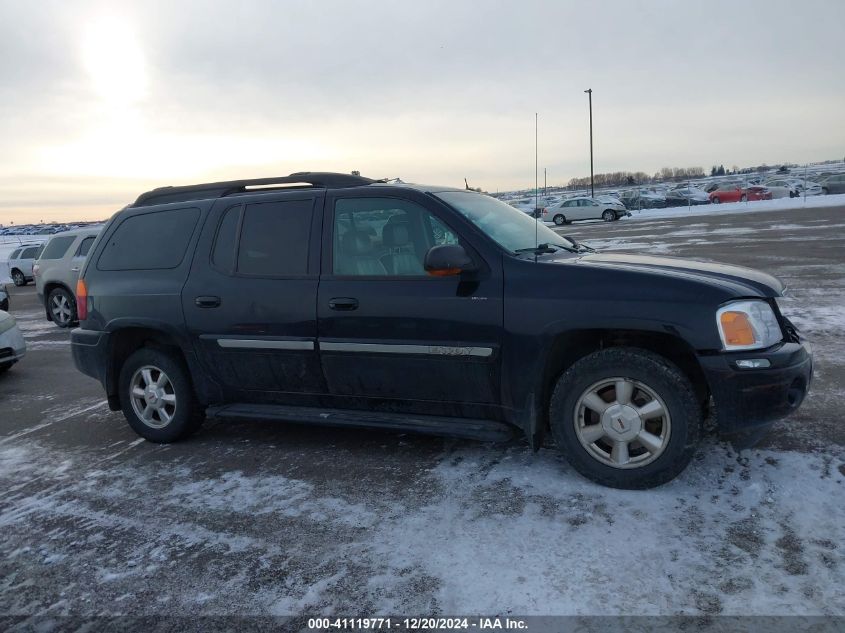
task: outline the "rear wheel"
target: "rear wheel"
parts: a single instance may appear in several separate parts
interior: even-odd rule
[[[573,467],[584,476],[603,485],[626,489],[646,489],[663,484],[678,475],[691,460],[700,435],[702,412],[690,381],[676,366],[660,356],[645,350],[630,348],[606,348],[579,360],[558,379],[550,402],[549,417],[552,432],[558,447]]]
[[[714,196],[712,199],[712,203],[717,204],[721,203],[720,202],[720,198],[718,196]]]
[[[72,325],[77,320],[76,305],[75,300],[72,294],[63,288],[55,288],[48,296],[48,308],[52,321],[58,326],[62,328],[66,328]]]
[[[566,223],[566,219],[564,215],[560,214],[558,214],[553,217],[553,221],[555,225],[560,226],[564,225]]]
[[[173,442],[188,436],[200,426],[203,420],[202,410],[197,405],[186,367],[182,361],[166,351],[149,348],[143,348],[133,353],[125,362],[120,372],[119,385],[121,408],[129,424],[136,433],[147,440],[159,443]]]
[[[12,278],[15,286],[21,287],[26,285],[26,279],[23,273],[20,270],[16,269],[12,271]]]
[[[610,222],[615,220],[616,218],[616,214],[611,210],[605,210],[602,215],[602,219],[606,222]]]
[[[740,202],[747,202],[747,198],[748,199],[746,194],[742,194],[740,198]]]
[[[825,195],[829,195],[830,192],[828,188],[824,187],[822,189],[822,194]]]

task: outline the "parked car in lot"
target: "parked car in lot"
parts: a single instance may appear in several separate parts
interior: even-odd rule
[[[665,196],[655,192],[644,189],[639,190],[633,190],[625,192],[620,196],[620,200],[627,209],[665,208],[666,204]]]
[[[709,204],[710,200],[707,193],[695,187],[688,186],[678,187],[667,192],[665,199],[666,206],[685,206],[692,205]]]
[[[547,209],[547,216],[554,224],[559,226],[579,220],[587,220],[602,219],[606,221],[614,221],[630,214],[623,204],[614,202],[604,202],[596,198],[584,197],[567,199],[553,207]]]
[[[723,185],[713,191],[709,194],[709,198],[712,203],[717,204],[725,202],[738,202],[768,200],[772,199],[772,194],[765,186],[755,185],[744,187],[738,185]]]
[[[33,281],[33,275],[32,271],[33,265],[37,257],[41,244],[37,243],[34,244],[26,244],[16,249],[10,254],[8,262],[9,272],[11,278],[16,286],[25,286],[28,282]]]
[[[47,319],[52,321],[61,328],[71,327],[77,320],[77,309],[75,292],[80,269],[101,227],[93,226],[57,233],[46,242],[33,269],[36,285],[36,290],[39,301],[45,308]]]
[[[821,190],[824,195],[845,193],[845,174],[834,174],[823,179],[818,183],[821,187]]]
[[[789,180],[785,179],[774,179],[766,182],[765,186],[772,194],[773,199],[785,198],[787,197],[792,198],[799,195],[799,190],[795,184]]]
[[[10,305],[10,301],[8,292],[5,286],[0,286],[0,310],[5,311],[9,311]]]
[[[17,325],[15,317],[4,310],[0,310],[0,375],[6,371],[25,356],[26,352],[26,343]]]
[[[136,433],[153,442],[173,442],[197,430],[205,416],[266,419],[319,425],[364,426],[483,439],[505,439],[521,431],[536,451],[549,434],[576,470],[597,482],[622,488],[647,488],[668,481],[684,469],[695,452],[711,397],[723,434],[754,434],[800,406],[810,384],[813,360],[794,326],[780,313],[777,301],[785,286],[771,275],[742,267],[644,255],[595,253],[492,197],[466,190],[380,182],[345,174],[299,173],[286,177],[161,188],[145,193],[109,221],[83,266],[78,284],[79,327],[70,333],[75,367],[101,382],[112,410],[121,410]]]

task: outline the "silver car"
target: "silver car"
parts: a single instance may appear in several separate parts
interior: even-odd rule
[[[565,200],[555,206],[548,208],[547,218],[559,226],[578,220],[602,219],[606,221],[613,221],[630,214],[623,204],[617,201],[603,201],[597,198],[583,197],[578,197]]]
[[[53,321],[57,326],[65,328],[77,323],[76,298],[75,293],[79,272],[91,247],[102,228],[100,224],[55,234],[46,243],[33,269],[38,299],[45,307],[47,319]]]
[[[3,373],[18,361],[23,358],[26,352],[26,343],[17,325],[16,320],[12,315],[7,312],[0,310],[0,373]]]
[[[32,268],[37,258],[39,248],[41,247],[41,243],[34,243],[32,244],[25,244],[20,247],[15,249],[10,255],[8,260],[9,274],[16,286],[23,286],[33,280]]]

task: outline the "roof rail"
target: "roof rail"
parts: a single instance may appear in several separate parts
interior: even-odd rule
[[[222,197],[237,193],[247,192],[249,187],[269,187],[299,184],[322,188],[343,188],[367,185],[377,181],[365,177],[349,174],[329,172],[297,172],[287,176],[217,182],[183,186],[167,186],[157,188],[142,194],[129,206],[137,207]]]

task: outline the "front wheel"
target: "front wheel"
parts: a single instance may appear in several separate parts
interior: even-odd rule
[[[829,195],[829,189],[825,187],[823,187],[822,190],[822,194],[825,195]]]
[[[611,222],[615,220],[616,219],[616,215],[613,211],[609,210],[605,210],[602,215],[602,219],[606,222]]]
[[[136,433],[147,440],[159,443],[170,443],[188,436],[201,425],[203,418],[202,412],[197,405],[187,370],[183,362],[171,354],[158,349],[142,348],[133,353],[126,361],[121,370],[119,380],[119,392],[122,411],[129,424]]]
[[[560,226],[564,225],[566,223],[566,219],[564,215],[560,214],[558,214],[554,216],[553,221],[555,225]]]
[[[76,303],[72,294],[63,288],[55,288],[48,296],[48,308],[51,319],[58,327],[65,328],[69,327],[77,320]]]
[[[747,202],[748,198],[747,199],[747,195],[743,194],[740,198],[740,202]]]
[[[712,203],[717,204],[721,203],[720,202],[720,198],[717,196],[716,196],[712,198]]]
[[[12,273],[12,278],[15,286],[21,287],[26,285],[26,279],[24,274],[19,270],[15,269]]]
[[[657,354],[637,348],[607,348],[580,359],[559,378],[551,398],[549,416],[552,434],[559,449],[577,472],[598,483],[621,489],[646,489],[666,483],[681,473],[691,460],[701,432],[702,412],[690,381],[675,365]]]

